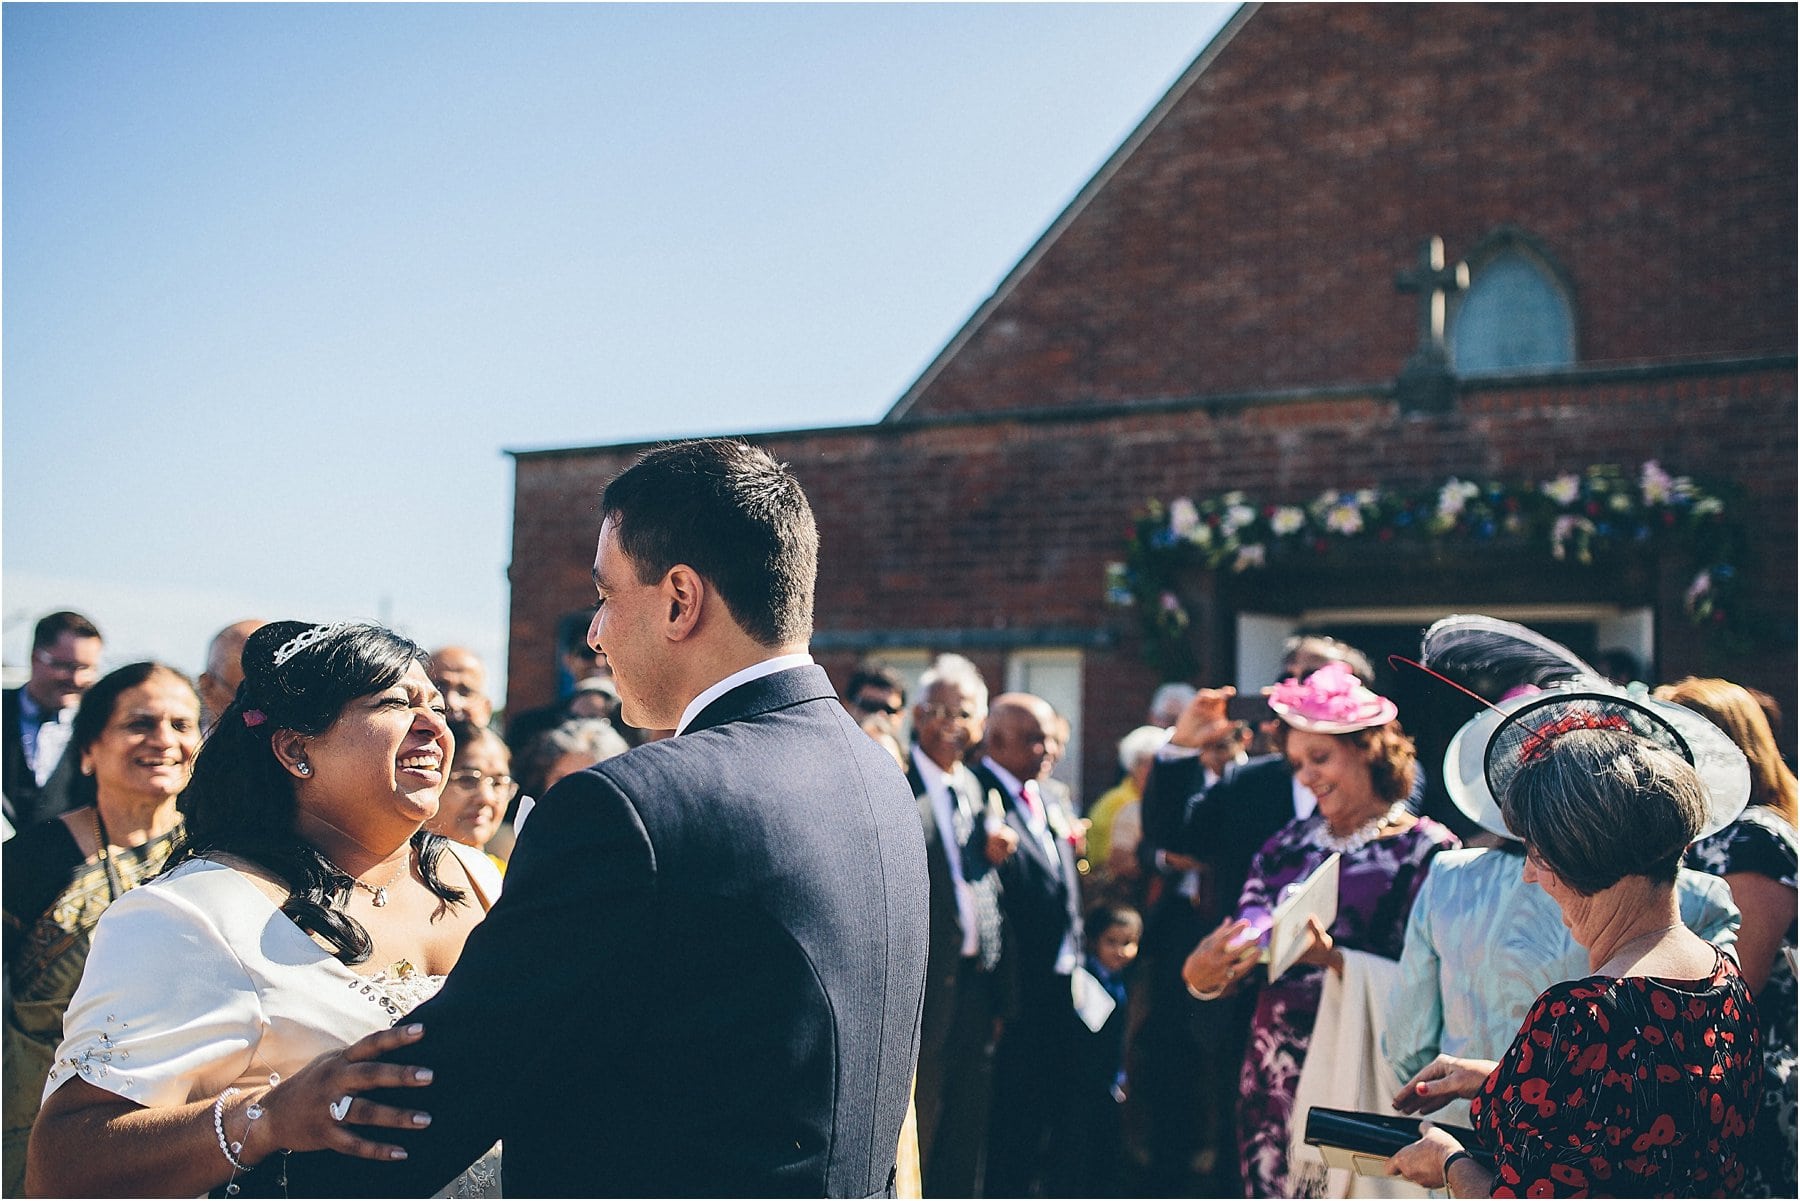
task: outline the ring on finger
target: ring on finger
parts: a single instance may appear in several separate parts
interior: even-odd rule
[[[328,1107],[332,1119],[337,1122],[344,1122],[353,1101],[353,1095],[345,1094],[336,1101],[331,1103]]]

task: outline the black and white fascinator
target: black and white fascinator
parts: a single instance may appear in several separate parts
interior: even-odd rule
[[[1749,800],[1750,777],[1747,759],[1725,733],[1696,711],[1613,685],[1565,646],[1521,625],[1481,615],[1455,615],[1435,623],[1423,635],[1420,664],[1431,675],[1478,698],[1486,707],[1454,734],[1444,758],[1444,785],[1458,809],[1488,832],[1511,839],[1498,802],[1521,767],[1546,753],[1557,737],[1575,730],[1608,730],[1636,734],[1668,748],[1695,768],[1708,796],[1708,819],[1698,837],[1704,838],[1736,820]]]

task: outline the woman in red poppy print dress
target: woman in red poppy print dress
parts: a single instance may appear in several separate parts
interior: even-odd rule
[[[1489,778],[1509,826],[1529,848],[1523,874],[1555,899],[1575,940],[1588,949],[1592,976],[1553,985],[1537,1000],[1511,1047],[1498,1063],[1441,1056],[1406,1084],[1394,1104],[1403,1112],[1431,1112],[1454,1097],[1467,1097],[1480,1145],[1467,1149],[1432,1126],[1390,1161],[1391,1172],[1458,1197],[1736,1196],[1745,1176],[1743,1155],[1762,1089],[1759,1021],[1751,994],[1734,961],[1681,925],[1672,886],[1684,850],[1736,782],[1730,765],[1709,764],[1710,742],[1697,754],[1648,702],[1590,695],[1589,700],[1540,703],[1507,735],[1503,721],[1488,756]]]

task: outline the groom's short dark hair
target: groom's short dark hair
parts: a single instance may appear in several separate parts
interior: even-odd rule
[[[728,610],[745,631],[766,647],[807,641],[812,633],[814,587],[817,573],[818,532],[811,509],[798,480],[764,449],[737,440],[709,439],[669,444],[649,452],[608,484],[601,501],[601,519],[612,519],[619,545],[634,564],[641,583],[656,583],[673,565],[686,564],[717,588]]]

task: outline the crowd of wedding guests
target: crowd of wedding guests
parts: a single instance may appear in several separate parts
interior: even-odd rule
[[[901,760],[918,797],[931,865],[933,932],[916,1098],[924,1196],[1345,1195],[1350,1183],[1304,1141],[1305,1116],[1314,1105],[1394,1115],[1423,1114],[1465,1130],[1471,1147],[1433,1130],[1385,1166],[1419,1186],[1468,1195],[1793,1195],[1795,1171],[1795,777],[1777,749],[1773,700],[1722,680],[1689,679],[1654,690],[1613,683],[1560,647],[1567,669],[1549,670],[1532,642],[1459,672],[1454,647],[1440,647],[1442,686],[1485,690],[1476,720],[1423,756],[1360,651],[1327,637],[1295,638],[1266,697],[1168,684],[1118,747],[1118,781],[1084,809],[1053,776],[1066,728],[1039,697],[995,696],[967,659],[939,657],[909,697],[898,674],[868,663],[844,687],[846,707]],[[1265,939],[1272,912],[1330,856],[1337,860],[1335,919],[1309,925],[1295,965],[1271,980]],[[1428,813],[1432,771],[1452,807]]]
[[[1118,746],[1118,781],[1086,807],[1057,776],[1070,725],[1043,697],[991,691],[970,660],[941,655],[913,685],[878,662],[844,682],[844,705],[905,773],[917,801],[930,881],[930,945],[914,1100],[895,1179],[902,1196],[1344,1195],[1303,1133],[1312,1106],[1433,1117],[1385,1170],[1454,1195],[1795,1195],[1796,777],[1778,750],[1774,702],[1726,680],[1689,678],[1651,690],[1608,684],[1556,644],[1488,622],[1471,658],[1460,627],[1427,634],[1419,668],[1481,703],[1448,745],[1417,745],[1362,653],[1322,635],[1293,638],[1264,697],[1171,683]],[[412,1037],[400,1017],[441,979],[500,890],[512,843],[537,797],[564,777],[661,735],[624,725],[603,657],[571,647],[563,699],[498,724],[482,663],[462,646],[425,651],[377,627],[245,621],[219,631],[198,681],[154,661],[101,672],[105,642],[91,620],[63,611],[37,623],[27,683],[5,693],[5,1194],[123,1195],[149,1177],[186,1196],[234,1186],[238,1163],[282,1150],[372,1151],[350,1126],[405,1122],[404,1111],[359,1098],[371,1057]],[[1334,914],[1293,931],[1292,965],[1270,975],[1271,930],[1285,903],[1323,869],[1336,872]],[[303,973],[257,937],[254,905],[274,906],[335,957]],[[415,763],[436,782],[402,806],[364,799],[388,762]],[[391,968],[348,978],[373,929],[408,954]],[[113,1041],[126,1023],[169,1028],[132,1064],[112,1058]],[[268,1012],[250,1016],[210,978],[249,972]],[[249,1064],[275,1086],[253,1101],[209,1086]],[[464,1195],[492,1194],[496,1175],[486,1159],[459,1181]],[[202,950],[174,970],[159,950],[174,937]],[[132,890],[164,872],[174,904]]]

